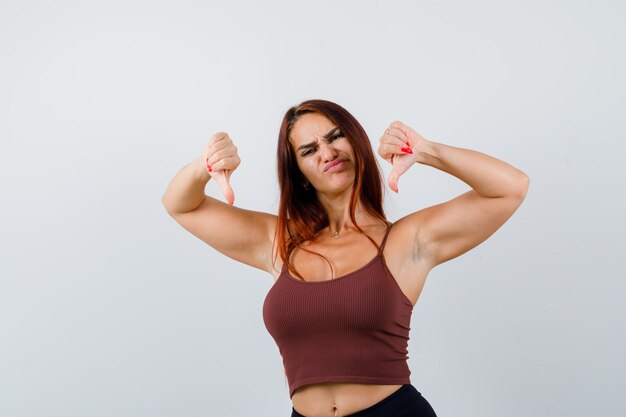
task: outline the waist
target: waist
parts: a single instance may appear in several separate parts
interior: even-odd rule
[[[389,385],[332,382],[330,383],[321,383],[306,385],[296,389],[291,399],[294,409],[299,413],[306,416],[334,416],[337,409],[337,415],[349,415],[372,406],[395,392],[404,385],[399,384]]]

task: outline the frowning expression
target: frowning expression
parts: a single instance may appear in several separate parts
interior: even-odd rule
[[[318,191],[336,191],[341,188],[351,185],[354,180],[354,155],[352,146],[339,127],[324,115],[319,113],[306,113],[300,117],[291,130],[290,140],[299,168],[303,174]]]

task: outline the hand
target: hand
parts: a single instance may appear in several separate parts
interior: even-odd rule
[[[419,150],[425,146],[427,140],[420,135],[411,128],[400,121],[393,121],[380,139],[380,144],[378,150],[379,155],[384,159],[390,162],[393,166],[388,178],[388,185],[393,191],[398,192],[398,183],[399,177],[407,171],[417,160]]]
[[[234,193],[229,183],[230,177],[233,172],[239,165],[241,161],[237,153],[237,148],[233,143],[227,132],[216,132],[210,139],[203,151],[201,159],[204,165],[204,169],[208,171],[211,176],[218,184],[226,200],[230,205],[234,205]]]

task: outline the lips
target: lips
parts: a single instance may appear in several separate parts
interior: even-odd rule
[[[344,162],[347,160],[343,158],[337,158],[337,159],[327,164],[324,169],[324,172],[328,171],[328,170],[334,166],[340,164],[338,163]]]

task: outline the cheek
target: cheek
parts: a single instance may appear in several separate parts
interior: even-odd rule
[[[311,156],[301,158],[299,162],[299,166],[303,169],[311,169],[312,165],[313,167],[315,163],[315,158],[313,155],[309,155]]]
[[[305,158],[298,161],[298,166],[300,170],[303,174],[308,175],[313,171],[313,165],[310,159],[311,158]]]
[[[341,149],[346,153],[353,155],[354,153],[353,149],[349,142],[347,140],[343,140],[341,145]]]

